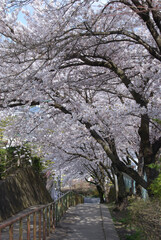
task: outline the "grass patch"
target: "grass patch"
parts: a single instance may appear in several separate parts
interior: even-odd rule
[[[130,235],[126,235],[125,238],[126,236],[126,240],[138,240],[143,239],[142,232],[139,230],[134,233]]]
[[[145,201],[140,199],[138,200],[134,199],[130,199],[128,208],[120,212],[112,211],[115,207],[114,203],[112,203],[108,204],[109,209],[116,229],[118,233],[120,240],[160,240],[161,232],[161,202],[157,200],[150,201],[150,200]]]
[[[160,240],[161,232],[161,201],[158,200],[158,199],[155,199],[151,200],[145,200],[147,201],[142,200],[138,200],[134,202],[130,205],[129,209],[131,216],[131,220],[134,226],[139,229],[144,233],[145,237],[146,240]]]
[[[121,240],[145,240],[144,236],[143,238],[143,233],[135,227],[132,224],[130,211],[127,209],[120,212],[116,212],[112,210],[116,207],[115,206],[114,203],[110,203],[109,205],[108,203],[108,207],[112,217],[116,230],[120,239]]]

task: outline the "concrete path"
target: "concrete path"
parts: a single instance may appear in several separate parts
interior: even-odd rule
[[[85,204],[80,204],[75,207],[70,207],[64,216],[59,223],[54,234],[53,234],[47,239],[50,240],[119,240],[118,236],[115,229],[108,209],[106,205],[102,204],[95,204],[87,203]]]

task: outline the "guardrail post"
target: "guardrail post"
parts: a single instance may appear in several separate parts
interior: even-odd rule
[[[73,206],[75,206],[75,193],[73,193]]]
[[[69,194],[67,194],[67,210],[69,207]]]
[[[50,219],[49,211],[49,207],[47,207],[47,236],[49,236],[49,227],[50,229],[49,220],[50,222],[49,217]]]
[[[39,240],[41,240],[41,210],[39,210]]]
[[[27,240],[30,240],[30,214],[27,218]]]
[[[62,217],[64,215],[65,209],[64,205],[65,203],[65,197],[63,197],[62,200]]]
[[[43,240],[46,240],[46,226],[45,213],[45,207],[43,210]]]
[[[64,198],[62,196],[61,201],[61,206],[60,204],[61,208],[61,211],[60,220],[63,215],[63,206]]]
[[[55,207],[55,215],[56,225],[57,227],[58,217],[58,202],[56,202]]]
[[[68,195],[66,195],[65,210],[66,212],[68,208]]]
[[[52,209],[52,205],[50,205],[49,208],[49,213],[50,217],[49,215],[50,219],[50,233],[52,233],[53,227],[53,219],[52,214],[53,216]]]
[[[9,240],[15,240],[13,235],[13,224],[19,221],[19,240],[23,240],[23,219],[27,217],[27,239],[25,240],[30,240],[31,236],[30,231],[31,233],[31,216],[33,213],[33,240],[36,240],[36,236],[38,233],[38,239],[41,240],[46,240],[46,237],[55,230],[55,226],[56,226],[58,222],[70,206],[75,206],[76,204],[83,203],[83,196],[81,195],[77,195],[77,194],[73,192],[69,192],[60,198],[55,202],[50,203],[45,206],[43,206],[32,211],[26,214],[24,214],[11,221],[6,224],[0,224],[0,240],[4,240],[2,238],[2,230],[9,226]],[[37,228],[37,223],[38,225],[38,231]]]
[[[55,210],[56,204],[54,202],[52,206],[53,212],[53,217],[52,215],[53,219],[53,229],[55,232],[56,219],[56,208]]]
[[[34,212],[33,215],[33,240],[36,240],[36,212]]]
[[[74,206],[74,193],[72,191],[72,206]]]
[[[70,192],[68,195],[68,209],[70,206]]]
[[[72,192],[70,192],[70,206],[72,206]]]
[[[20,240],[24,239],[22,238],[23,228],[22,218],[21,217],[19,224],[19,240]]]
[[[60,222],[62,211],[62,199],[59,199],[59,220]]]
[[[74,197],[74,206],[76,206],[77,202],[76,201],[77,199],[76,198],[77,196],[75,192]]]
[[[67,210],[67,194],[65,197],[65,213]]]
[[[60,219],[60,213],[61,209],[60,198],[58,201],[58,222]]]
[[[75,193],[72,193],[73,201],[73,206],[75,206]]]
[[[13,225],[12,223],[9,227],[9,240],[13,240]],[[1,239],[1,238],[0,237],[0,239]]]

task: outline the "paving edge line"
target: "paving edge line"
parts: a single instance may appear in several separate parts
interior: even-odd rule
[[[102,226],[104,234],[104,236],[105,240],[120,240],[120,239],[117,232],[113,221],[109,210],[107,205],[105,204],[100,204],[100,209],[102,221]],[[105,213],[105,208],[107,209],[107,213]],[[106,222],[106,218],[107,216],[107,220]],[[110,227],[109,230],[108,227],[108,226]],[[107,228],[108,229],[106,229],[106,226]]]
[[[103,228],[104,239],[107,240],[106,235],[104,224],[102,211],[101,204],[99,204],[100,206],[100,214],[102,222],[102,230]]]

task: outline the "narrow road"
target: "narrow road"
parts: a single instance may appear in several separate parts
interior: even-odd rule
[[[70,207],[64,216],[59,223],[54,234],[53,234],[47,239],[50,240],[119,240],[119,238],[114,227],[112,219],[108,209],[106,205],[102,204],[90,203],[86,203],[84,204],[80,204],[75,207]]]
[[[118,236],[115,229],[111,216],[107,207],[105,204],[99,204],[98,199],[85,198],[85,203],[77,205],[74,207],[70,207],[65,214],[56,227],[55,232],[45,239],[47,240],[119,240]],[[14,224],[14,235],[13,240],[19,240],[19,222]],[[8,227],[2,230],[1,240],[9,240],[9,229]],[[27,220],[28,219],[24,218],[23,223],[23,240],[27,240]],[[32,210],[38,206],[33,206],[15,215],[6,221],[6,222]],[[33,217],[31,214],[31,227],[30,240],[33,240]],[[39,222],[38,215],[36,219],[37,225],[37,231],[36,235],[37,235],[36,239],[39,240],[38,233],[38,220]],[[43,234],[41,228],[41,237]]]

